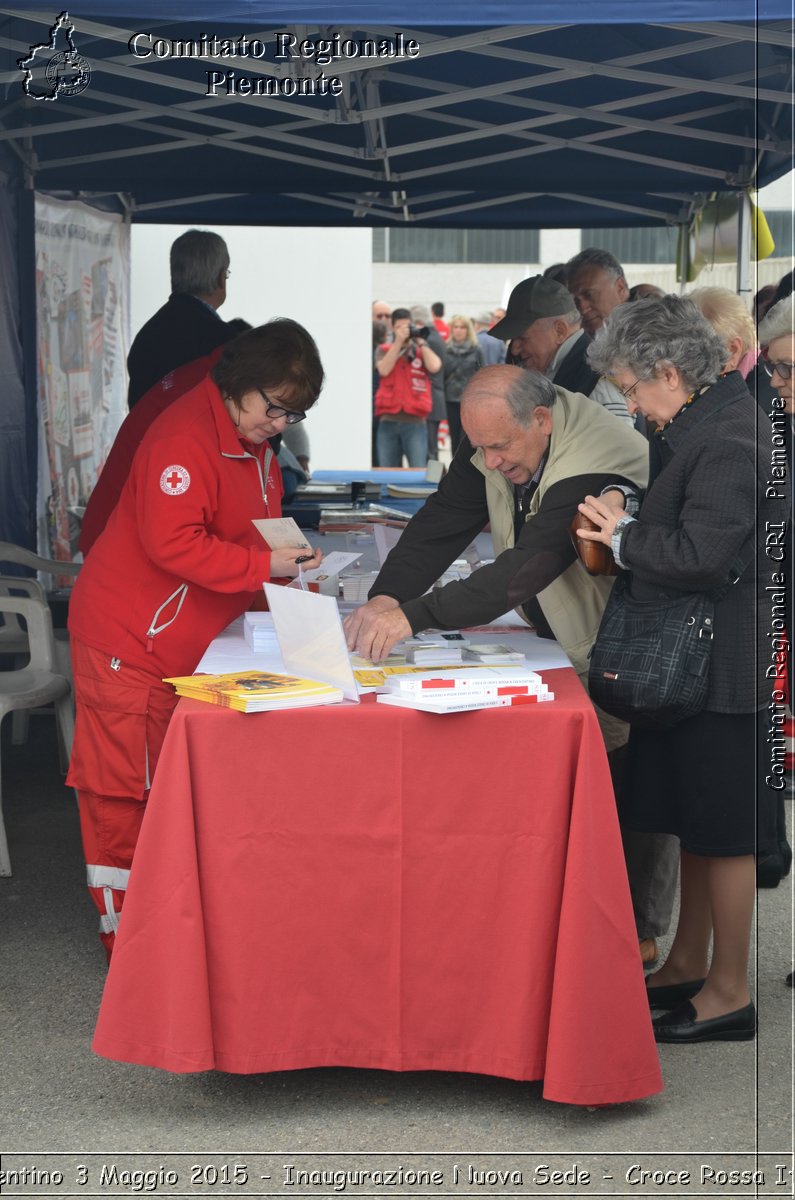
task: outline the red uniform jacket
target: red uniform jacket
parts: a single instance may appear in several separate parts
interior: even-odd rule
[[[121,425],[89,499],[81,524],[79,548],[85,557],[103,531],[129,476],[134,455],[141,441],[156,418],[179,397],[199,383],[220,358],[224,347],[220,346],[210,354],[179,367],[160,380],[141,397]]]
[[[118,503],[78,577],[70,603],[69,629],[84,643],[152,673],[155,678],[192,673],[210,640],[251,605],[270,575],[270,552],[251,519],[281,516],[282,476],[268,443],[256,448],[240,442],[215,384],[207,378],[168,407],[142,440]]]
[[[421,355],[410,350],[400,355],[389,375],[382,377],[375,396],[375,412],[378,417],[387,416],[401,412],[418,417],[426,417],[430,414],[432,406],[431,378],[424,365]]]

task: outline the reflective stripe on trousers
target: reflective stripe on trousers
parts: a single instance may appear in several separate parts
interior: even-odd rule
[[[112,942],[119,927],[121,912],[129,878],[129,870],[117,867],[87,864],[87,884],[92,898],[100,913],[100,935],[108,951],[112,948]]]

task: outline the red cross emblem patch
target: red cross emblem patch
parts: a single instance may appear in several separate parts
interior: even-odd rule
[[[169,465],[162,473],[160,477],[160,488],[165,494],[175,496],[183,494],[190,485],[190,474],[182,465]]]

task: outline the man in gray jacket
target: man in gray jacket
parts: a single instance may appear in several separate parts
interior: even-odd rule
[[[647,476],[648,447],[644,439],[583,396],[558,388],[538,373],[509,365],[481,368],[462,393],[462,422],[466,436],[439,488],[416,514],[382,567],[367,604],[348,617],[346,624],[349,647],[376,661],[384,657],[397,641],[429,627],[448,629],[487,622],[516,607],[543,635],[557,637],[581,677],[587,677],[587,654],[594,639],[612,581],[588,575],[575,554],[568,528],[585,493],[598,494],[612,484],[633,481],[643,487]],[[465,580],[428,592],[429,588],[488,521],[491,525],[496,559]],[[615,746],[627,738],[624,725],[617,739],[611,718],[603,717],[603,730]]]

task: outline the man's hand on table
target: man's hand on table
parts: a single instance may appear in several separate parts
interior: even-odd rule
[[[377,596],[349,615],[344,622],[347,644],[349,649],[374,662],[382,661],[398,641],[411,636],[412,630],[396,599],[386,596]]]

